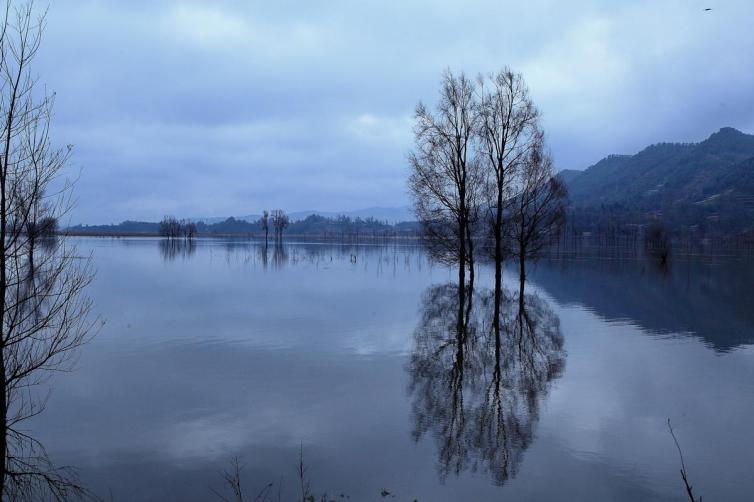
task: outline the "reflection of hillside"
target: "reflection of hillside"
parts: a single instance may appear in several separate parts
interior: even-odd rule
[[[754,264],[736,260],[712,262],[673,261],[667,270],[660,270],[649,261],[596,260],[542,261],[531,271],[530,278],[559,302],[583,304],[598,315],[609,320],[630,320],[642,328],[657,333],[690,333],[698,336],[716,350],[723,351],[754,342],[754,311],[751,294],[751,286],[754,282]]]
[[[503,321],[500,333],[495,333],[491,323],[494,304],[492,293],[472,294],[468,304],[460,306],[457,286],[450,284],[430,287],[423,296],[420,321],[414,333],[415,346],[407,368],[410,375],[409,391],[412,397],[412,417],[416,441],[429,432],[437,443],[440,476],[444,479],[448,474],[481,470],[489,473],[498,485],[516,474],[524,452],[532,443],[539,414],[539,402],[547,393],[550,382],[561,374],[565,360],[558,318],[545,302],[535,297],[527,296],[525,309],[520,311],[518,301],[506,294],[502,311]]]

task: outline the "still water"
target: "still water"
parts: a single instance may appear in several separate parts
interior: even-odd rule
[[[264,255],[258,243],[200,239],[192,246],[173,246],[156,239],[75,239],[80,254],[92,253],[97,276],[89,291],[96,311],[107,321],[95,339],[81,350],[76,372],[55,376],[47,410],[29,425],[56,463],[77,466],[82,479],[102,497],[115,500],[216,500],[210,488],[222,490],[221,472],[235,455],[241,458],[245,491],[253,496],[271,482],[286,500],[297,497],[299,453],[303,454],[313,493],[360,500],[634,500],[686,500],[677,451],[666,425],[671,417],[695,492],[706,500],[751,500],[753,494],[754,424],[754,264],[731,259],[677,260],[666,270],[643,260],[576,259],[540,262],[532,268],[523,311],[516,297],[516,270],[505,270],[508,285],[499,333],[492,329],[491,271],[480,270],[474,293],[460,310],[454,271],[432,263],[418,248],[399,246],[343,246],[289,243]]]

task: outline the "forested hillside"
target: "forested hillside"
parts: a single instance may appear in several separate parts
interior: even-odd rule
[[[681,144],[662,143],[650,146],[635,155],[610,155],[582,172],[570,170],[559,173],[569,188],[572,224],[583,227],[621,223],[641,224],[650,221],[660,221],[673,230],[683,228],[706,232],[740,233],[754,230],[754,137],[732,128],[723,128],[702,142]]]

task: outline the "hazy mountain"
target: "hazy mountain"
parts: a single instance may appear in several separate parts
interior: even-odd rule
[[[568,186],[572,207],[577,210],[609,209],[613,211],[631,212],[635,215],[661,215],[674,223],[690,225],[713,221],[729,226],[750,228],[754,223],[754,135],[746,134],[732,128],[723,128],[700,143],[663,143],[650,146],[634,155],[610,155],[582,172],[569,170],[559,173]]]

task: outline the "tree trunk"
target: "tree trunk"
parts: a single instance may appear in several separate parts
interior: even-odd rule
[[[473,237],[471,233],[471,227],[467,222],[466,229],[466,234],[468,250],[468,258],[467,260],[469,264],[469,285],[470,289],[473,289],[474,285],[475,270],[474,255],[474,250]]]
[[[5,488],[7,453],[7,420],[8,412],[6,371],[4,354],[5,340],[5,328],[4,321],[6,313],[6,292],[7,286],[6,263],[6,234],[7,230],[6,203],[6,178],[5,171],[7,164],[7,159],[0,167],[0,210],[0,301],[3,301],[0,305],[0,453],[1,457],[0,462],[0,500],[4,500]]]
[[[4,348],[0,348],[0,437],[0,454],[2,454],[0,461],[0,500],[4,500],[7,456],[7,402],[5,365]]]
[[[459,329],[462,329],[463,323],[463,307],[465,303],[465,292],[466,288],[465,279],[465,274],[466,270],[465,263],[466,259],[465,252],[465,244],[462,243],[459,252],[458,278],[459,298]]]
[[[459,291],[459,302],[461,306],[459,313],[459,322],[462,323],[463,319],[463,306],[465,298],[465,277],[467,256],[466,241],[467,236],[466,231],[468,223],[466,216],[466,208],[465,201],[466,194],[463,182],[459,188],[459,195],[460,203],[458,220],[459,258],[458,269]],[[458,329],[462,329],[462,324],[460,324]]]
[[[503,263],[502,242],[502,228],[503,210],[502,206],[503,200],[503,188],[502,183],[498,183],[496,212],[494,224],[495,252],[494,258],[495,264],[495,287],[494,326],[497,334],[499,333],[500,313],[502,298],[502,267]]]
[[[519,288],[519,305],[522,310],[524,307],[525,282],[526,278],[526,264],[525,266],[526,253],[525,248],[520,248],[519,253],[519,270],[520,272],[519,277],[520,281]]]

